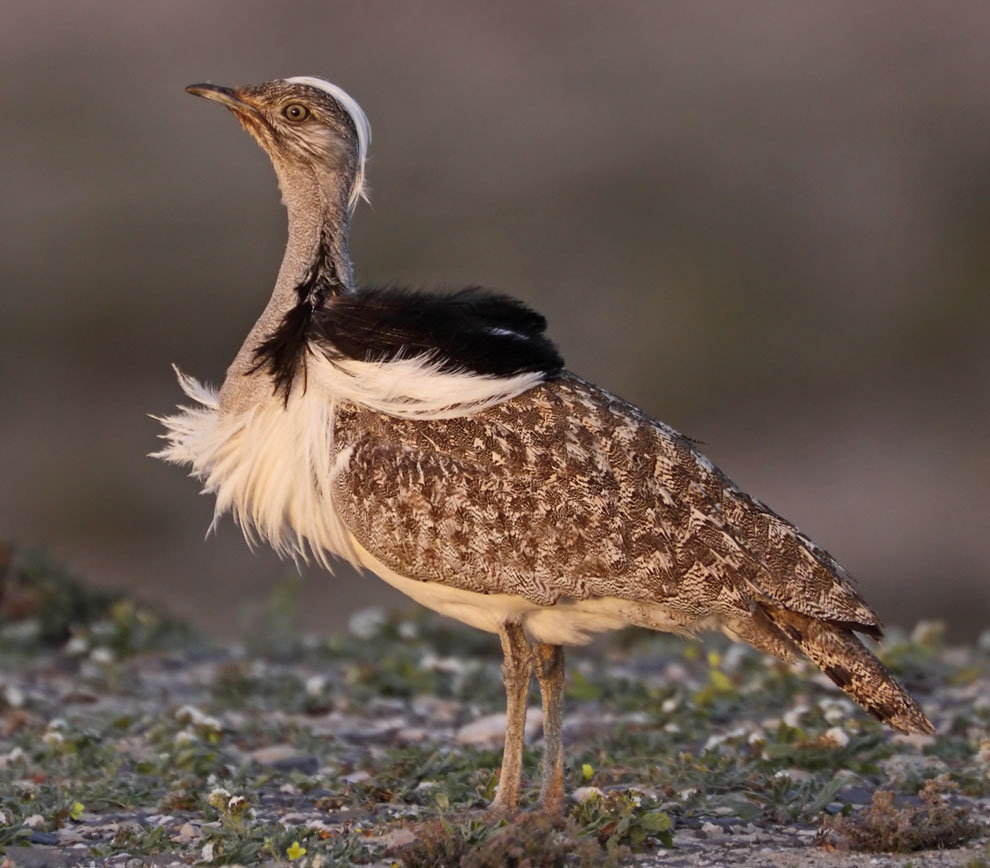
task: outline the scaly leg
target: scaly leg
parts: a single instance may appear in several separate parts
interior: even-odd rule
[[[552,814],[562,814],[564,809],[563,748],[562,732],[563,718],[564,653],[561,646],[538,643],[535,647],[536,672],[540,687],[544,717],[544,746],[543,775],[540,802],[544,810]]]
[[[500,634],[504,656],[502,670],[507,700],[505,746],[499,784],[492,808],[501,811],[510,812],[517,810],[521,786],[522,766],[528,692],[532,674],[533,656],[521,626],[517,624],[505,624]]]

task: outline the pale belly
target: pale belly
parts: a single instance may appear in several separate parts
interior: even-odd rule
[[[352,537],[359,564],[424,607],[482,630],[497,633],[507,624],[520,624],[533,641],[558,645],[586,644],[596,633],[632,626],[679,633],[692,633],[708,625],[699,621],[686,623],[682,620],[675,620],[662,605],[636,602],[614,597],[599,597],[582,600],[564,599],[553,606],[540,606],[518,595],[506,594],[486,594],[408,578],[397,573],[366,550]]]

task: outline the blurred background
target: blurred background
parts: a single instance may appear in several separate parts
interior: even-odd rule
[[[375,132],[369,168],[374,203],[356,215],[352,248],[359,280],[431,286],[477,283],[511,292],[546,313],[569,366],[694,437],[731,477],[835,553],[887,621],[910,625],[920,617],[945,617],[960,638],[990,623],[990,548],[987,544],[990,226],[990,7],[985,3],[874,2],[705,4],[694,2],[298,2],[242,1],[143,3],[5,0],[0,11],[0,136],[0,538],[49,548],[93,584],[131,589],[226,637],[244,631],[244,611],[294,569],[265,550],[252,555],[229,519],[205,542],[213,505],[181,471],[148,459],[159,427],[146,414],[166,412],[181,399],[169,363],[216,383],[269,296],[285,239],[284,215],[268,160],[225,110],[182,93],[192,81],[244,84],[298,74],[324,76],[348,89],[369,114]],[[300,630],[337,629],[356,607],[410,605],[375,578],[305,571]]]

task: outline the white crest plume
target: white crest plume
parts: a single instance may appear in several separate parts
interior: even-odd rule
[[[336,100],[349,115],[354,123],[358,141],[357,169],[354,181],[348,197],[348,207],[352,213],[359,199],[368,200],[365,182],[365,165],[372,134],[369,120],[357,101],[341,88],[321,78],[309,76],[296,76],[284,80],[289,83],[307,85],[322,90]]]

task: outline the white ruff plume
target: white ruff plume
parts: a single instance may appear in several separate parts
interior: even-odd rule
[[[278,395],[242,413],[222,413],[217,391],[176,370],[182,390],[199,406],[179,408],[179,413],[162,418],[167,446],[152,456],[191,469],[189,474],[203,482],[203,493],[216,495],[214,525],[220,516],[230,511],[251,546],[260,540],[269,544],[281,555],[314,560],[332,571],[331,558],[338,557],[357,567],[361,562],[349,532],[341,520],[332,500],[335,476],[347,466],[348,451],[337,455],[334,443],[335,409],[344,400],[403,418],[438,419],[469,415],[519,395],[544,379],[542,373],[528,373],[505,379],[439,371],[426,357],[379,363],[351,361],[332,362],[316,350],[308,356],[307,373],[300,372],[287,404]]]
[[[397,417],[419,419],[442,419],[470,415],[503,402],[530,389],[545,378],[544,372],[532,372],[501,378],[466,372],[439,370],[437,362],[425,355],[385,362],[369,362],[350,360],[329,360],[315,347],[308,358],[307,372],[310,388],[314,385],[324,394]]]

